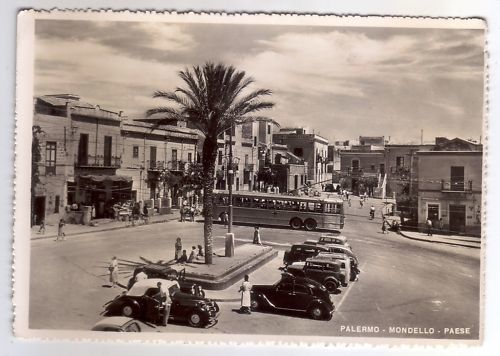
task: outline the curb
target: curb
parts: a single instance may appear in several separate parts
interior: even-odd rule
[[[88,234],[102,232],[106,231],[110,231],[122,229],[126,229],[132,227],[136,227],[136,226],[132,226],[128,225],[130,226],[119,226],[102,229],[85,231],[73,233],[66,234],[66,237],[73,236],[83,235]],[[39,240],[55,238],[58,236],[54,234],[55,235],[47,235],[37,236],[33,237],[33,235],[30,240]],[[172,218],[174,219],[166,219],[154,221],[150,221],[147,225],[151,225],[161,223],[165,223],[167,222],[176,220],[176,218]],[[146,224],[141,224],[143,225],[137,225],[137,228],[139,226],[143,226]],[[91,228],[90,225],[89,228]]]
[[[482,245],[476,246],[467,245],[463,244],[454,242],[432,240],[428,239],[411,236],[405,234],[401,231],[400,230],[399,234],[404,237],[412,240],[428,242],[433,243],[443,244],[455,246],[465,247],[469,248],[480,249]],[[454,240],[457,241],[459,240]]]

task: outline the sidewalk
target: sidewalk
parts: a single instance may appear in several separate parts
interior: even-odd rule
[[[96,226],[85,225],[67,224],[64,227],[64,232],[66,237],[70,236],[93,233],[118,229],[131,228],[133,227],[130,222],[117,221],[112,219],[95,219]],[[31,240],[45,239],[52,238],[56,238],[58,233],[58,227],[55,223],[54,225],[46,225],[45,229],[45,233],[39,233],[39,227],[37,224],[31,228]],[[178,209],[173,209],[171,214],[161,215],[154,215],[149,218],[149,224],[163,223],[166,222],[180,219]],[[136,226],[144,225],[143,219],[136,222]]]
[[[434,234],[431,236],[427,236],[427,233],[422,232],[402,231],[399,233],[404,237],[415,240],[437,243],[466,247],[480,249],[481,247],[481,238],[477,237],[468,236],[448,235],[444,235]]]

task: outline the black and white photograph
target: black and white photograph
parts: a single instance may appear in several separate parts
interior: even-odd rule
[[[483,336],[483,296],[485,189],[484,173],[487,136],[485,115],[486,75],[486,23],[480,19],[454,19],[312,16],[122,13],[118,12],[24,11],[18,16],[18,62],[14,292],[15,309],[14,334],[25,337],[185,340],[221,340],[307,342],[384,342],[480,344]]]

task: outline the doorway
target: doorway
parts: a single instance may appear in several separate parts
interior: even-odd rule
[[[34,216],[35,214],[34,223],[35,225],[39,225],[45,218],[45,211],[46,197],[44,196],[37,196],[39,197],[35,197],[34,204]]]
[[[465,205],[449,205],[449,223],[450,227],[449,228],[451,232],[461,233],[465,233],[466,213],[466,209]]]

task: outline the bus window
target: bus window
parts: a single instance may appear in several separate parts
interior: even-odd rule
[[[323,204],[319,203],[316,203],[315,206],[315,211],[321,213],[323,212]]]

